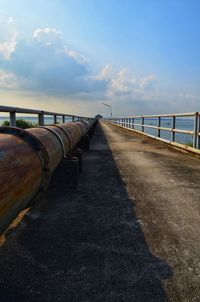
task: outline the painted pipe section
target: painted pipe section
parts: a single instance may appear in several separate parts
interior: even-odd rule
[[[0,234],[5,230],[22,209],[26,207],[30,201],[37,193],[41,188],[46,189],[50,181],[53,172],[59,164],[64,156],[72,149],[89,130],[93,126],[94,122],[93,120],[86,123],[82,121],[61,124],[34,128],[32,128],[25,130],[13,127],[0,127]]]

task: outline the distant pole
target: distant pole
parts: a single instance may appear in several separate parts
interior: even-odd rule
[[[111,110],[111,114],[110,112],[111,116],[111,120],[112,118],[112,106],[109,105],[105,103],[102,103],[103,105],[109,107]]]

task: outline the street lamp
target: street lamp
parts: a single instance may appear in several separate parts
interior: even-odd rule
[[[102,103],[103,105],[111,108],[111,120],[112,118],[112,106],[109,105],[105,103]]]

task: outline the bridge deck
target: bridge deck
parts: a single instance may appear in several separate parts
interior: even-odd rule
[[[35,203],[15,230],[11,234],[0,250],[0,301],[78,301],[166,301],[167,297],[172,301],[199,301],[200,261],[200,206],[199,201],[200,191],[199,184],[200,172],[199,159],[166,148],[160,144],[152,144],[149,139],[114,126],[102,124],[97,129],[92,142],[91,150],[84,153],[84,171],[80,179],[80,185],[76,192],[70,191],[68,187],[53,181],[50,190]]]

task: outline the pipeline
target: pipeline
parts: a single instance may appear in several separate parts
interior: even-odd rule
[[[37,193],[42,189],[47,189],[51,179],[52,174],[62,160],[75,146],[81,139],[85,135],[94,128],[97,121],[93,119],[92,120],[65,123],[38,127],[25,130],[15,127],[0,127],[0,235],[5,230],[22,209],[24,209]]]

